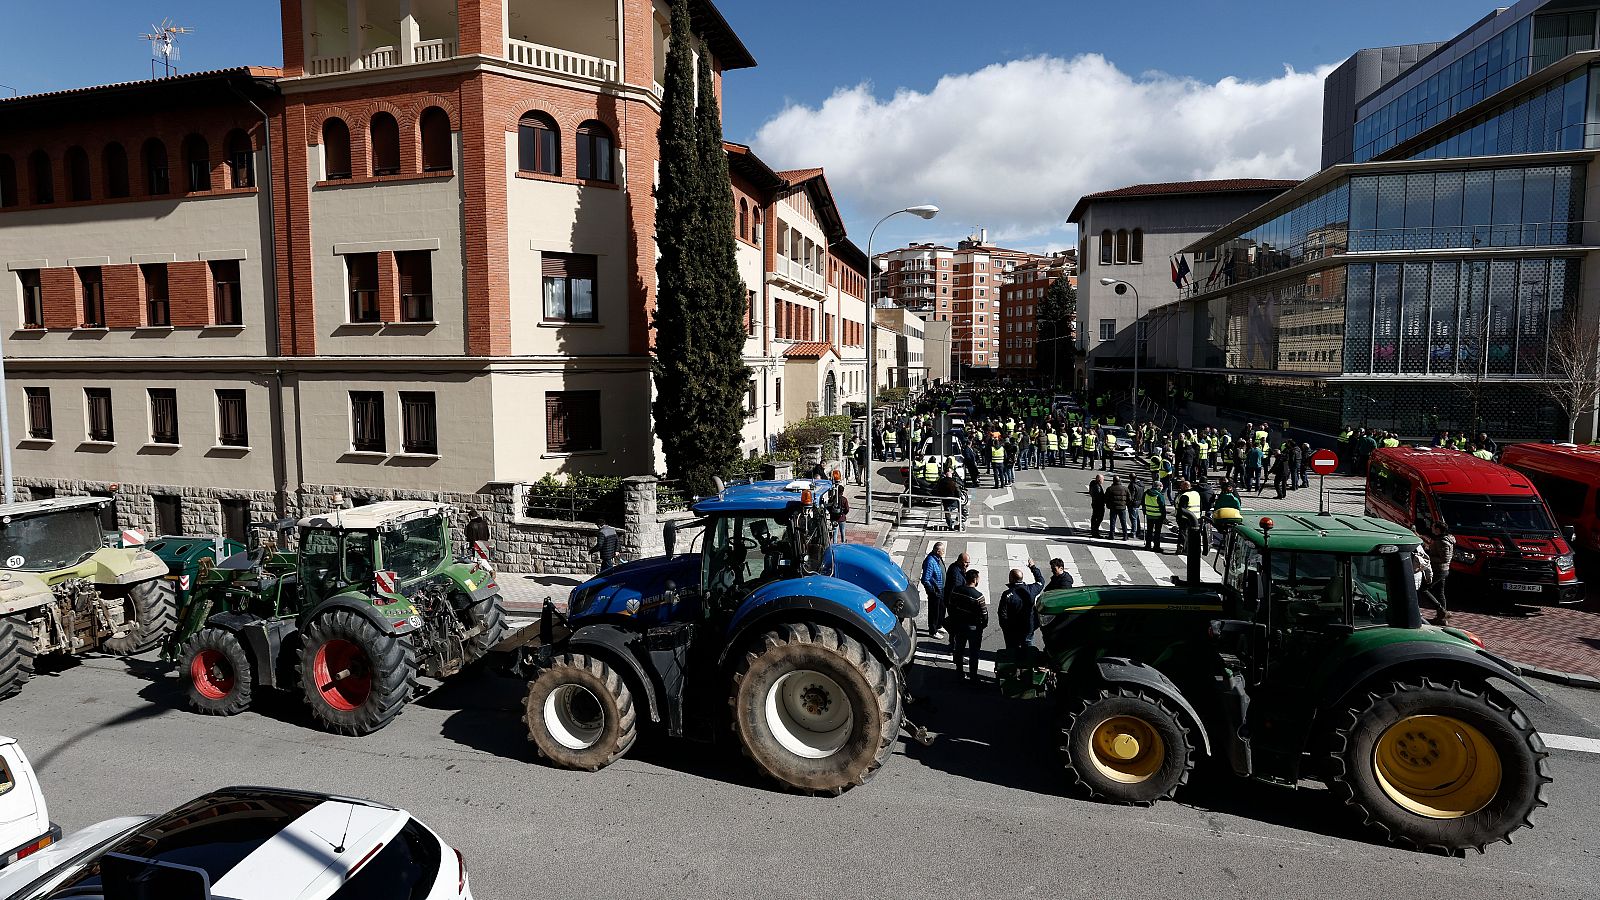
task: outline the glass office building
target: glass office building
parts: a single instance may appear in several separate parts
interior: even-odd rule
[[[1247,216],[1189,246],[1192,277],[1182,290],[1192,342],[1145,361],[1156,377],[1179,378],[1197,402],[1332,433],[1349,424],[1386,428],[1417,438],[1442,429],[1484,431],[1509,440],[1565,436],[1565,419],[1538,385],[1563,377],[1548,352],[1557,335],[1579,318],[1600,315],[1584,306],[1585,277],[1600,265],[1589,178],[1600,139],[1600,57],[1596,3],[1521,2],[1479,22],[1358,104],[1354,162],[1326,169]]]

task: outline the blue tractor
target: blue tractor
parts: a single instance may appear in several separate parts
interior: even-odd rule
[[[830,516],[842,488],[829,480],[737,484],[693,504],[694,519],[666,525],[666,555],[617,566],[573,589],[564,615],[547,602],[541,621],[508,638],[498,649],[514,652],[514,670],[529,678],[524,718],[539,755],[558,767],[595,771],[625,755],[643,725],[668,736],[707,740],[730,731],[759,770],[792,790],[834,795],[863,782],[881,766],[900,730],[907,696],[902,668],[912,656],[920,600],[903,571],[881,549],[831,541]]]

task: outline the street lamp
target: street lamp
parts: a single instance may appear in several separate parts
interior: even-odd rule
[[[1139,373],[1139,334],[1141,321],[1140,300],[1137,289],[1129,282],[1107,276],[1100,279],[1100,283],[1105,286],[1115,286],[1116,293],[1122,294],[1127,290],[1132,290],[1135,298],[1135,314],[1133,346],[1133,383],[1132,387],[1133,411],[1130,434],[1136,434],[1139,414],[1139,397],[1138,393]]]
[[[933,219],[939,212],[937,205],[925,204],[900,209],[885,216],[877,222],[869,233],[866,252],[869,264],[867,301],[866,346],[868,382],[866,405],[866,432],[864,436],[870,462],[873,456],[872,439],[876,390],[875,285],[878,275],[872,251],[873,239],[878,228],[889,219],[901,214],[912,214],[924,220]],[[868,465],[866,476],[866,495],[864,515],[866,524],[872,524],[873,490],[872,466]]]

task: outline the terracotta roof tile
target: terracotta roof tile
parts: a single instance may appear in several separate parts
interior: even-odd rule
[[[820,168],[804,168],[800,169],[779,171],[777,174],[792,185],[796,185],[820,176],[824,174],[824,170]]]
[[[792,345],[784,351],[784,358],[819,359],[833,350],[828,342],[806,342]]]

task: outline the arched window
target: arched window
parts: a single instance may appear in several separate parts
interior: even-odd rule
[[[552,119],[544,113],[531,112],[520,118],[518,132],[518,148],[519,170],[554,175],[561,175],[559,130]]]
[[[17,206],[19,202],[17,180],[16,166],[11,156],[0,154],[0,208]]]
[[[322,143],[325,179],[350,179],[353,173],[350,135],[347,125],[337,117],[324,120],[322,131]]]
[[[170,190],[167,153],[164,144],[159,139],[151,138],[144,143],[141,154],[142,168],[146,177],[146,191],[148,195],[157,196],[168,194]]]
[[[1129,250],[1129,235],[1126,229],[1120,229],[1116,232],[1115,247],[1115,260],[1116,264],[1125,264],[1128,262]]]
[[[34,205],[54,203],[53,168],[48,154],[42,150],[36,150],[29,156],[29,180],[32,193],[32,201]]]
[[[254,151],[249,135],[241,129],[235,129],[228,134],[225,140],[225,160],[227,167],[227,186],[233,188],[250,188],[255,186],[254,175]]]
[[[758,247],[763,245],[764,233],[761,208],[758,206],[753,209],[752,236],[753,243]]]
[[[1139,264],[1143,262],[1143,254],[1144,234],[1142,229],[1136,228],[1132,232],[1130,255],[1129,262]]]
[[[741,198],[739,205],[737,231],[738,237],[747,239],[749,234],[748,228],[749,206],[748,201]]]
[[[1113,264],[1114,245],[1112,232],[1109,230],[1102,230],[1100,238],[1100,265],[1109,265]]]
[[[609,182],[613,181],[613,138],[609,129],[602,123],[590,120],[580,124],[577,133],[577,178]]]
[[[197,134],[192,134],[185,139],[182,147],[189,192],[209,191],[211,187],[211,179],[209,146],[205,138]]]
[[[453,169],[451,130],[448,114],[438,107],[430,107],[422,112],[419,122],[422,166],[423,172],[447,172]]]
[[[106,197],[119,198],[129,197],[130,189],[127,152],[121,143],[111,142],[105,146],[102,153],[103,180],[103,189]]]
[[[371,118],[370,129],[371,174],[375,176],[399,174],[400,170],[400,151],[398,123],[388,112],[378,112]]]
[[[89,161],[86,153],[80,145],[68,148],[64,158],[69,200],[76,201],[86,201],[91,199],[91,179]]]

